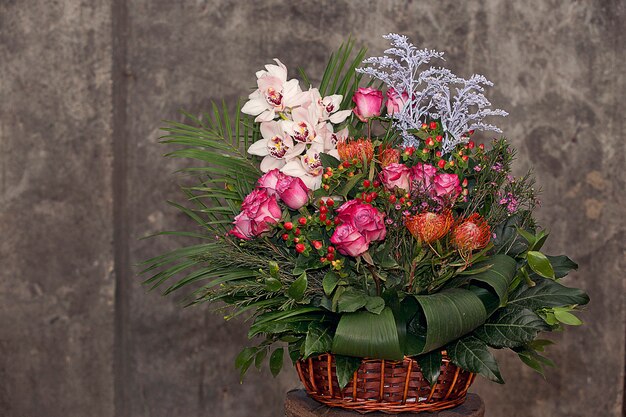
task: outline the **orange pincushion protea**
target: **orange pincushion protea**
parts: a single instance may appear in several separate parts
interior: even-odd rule
[[[357,140],[353,139],[337,143],[337,149],[339,156],[342,161],[354,162],[356,160],[361,160],[365,157],[366,162],[370,162],[373,158],[374,150],[372,142],[368,139],[361,138]]]
[[[490,227],[485,220],[479,214],[475,213],[467,218],[457,223],[452,232],[452,243],[460,252],[469,253],[474,250],[481,249],[487,246],[491,237],[491,232]]]
[[[398,163],[400,159],[400,151],[396,149],[392,148],[388,148],[382,150],[379,157],[381,162],[381,167],[385,167],[389,165],[394,163]]]
[[[454,221],[452,214],[448,211],[441,213],[425,212],[415,215],[405,217],[405,225],[414,237],[420,241],[429,244],[438,240],[447,234],[451,227]]]

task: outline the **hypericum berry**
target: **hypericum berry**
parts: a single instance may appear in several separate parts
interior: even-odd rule
[[[435,143],[432,137],[428,137],[425,142],[427,146],[434,146],[435,144]]]
[[[371,195],[372,199],[376,199],[378,196],[377,192],[373,192],[369,195]]]
[[[298,228],[296,228],[294,232],[295,235],[298,236],[301,234],[301,230]]]
[[[442,156],[442,152],[440,151],[436,151],[435,154],[435,156],[440,158]]]
[[[428,148],[423,148],[422,151],[423,154],[428,154],[430,151],[430,149]]]
[[[322,249],[323,243],[320,241],[315,240],[311,242],[313,246],[316,250]]]
[[[324,205],[322,207],[321,205],[319,209],[320,213],[324,213],[323,214],[328,212],[328,208]]]
[[[405,148],[405,153],[410,156],[414,154],[415,148],[412,146]]]
[[[334,224],[337,225],[340,223],[340,220],[337,216],[334,220]]]
[[[431,128],[429,129],[435,130],[433,129],[437,129],[438,126],[436,122],[431,122],[429,127]]]
[[[441,158],[438,162],[438,166],[443,169],[445,167],[446,163],[446,161],[442,159]]]
[[[333,223],[329,220],[326,220],[325,223],[326,226],[329,226]]]
[[[429,126],[425,123],[424,122],[421,126],[422,129],[427,129],[428,127]]]
[[[304,244],[300,243],[299,243],[295,245],[295,248],[296,252],[301,253],[303,253],[305,250],[306,249]]]
[[[478,146],[480,150],[484,150],[485,147],[484,144],[480,143],[482,144],[479,144]]]
[[[371,203],[373,199],[372,195],[370,194],[365,197],[365,201],[368,203]]]
[[[329,176],[328,174],[323,174],[323,176],[322,176],[324,180],[326,180],[330,177]]]
[[[395,203],[397,199],[395,195],[393,195],[393,194],[389,196],[389,202],[393,204],[394,203]]]
[[[289,239],[289,235],[286,233],[285,233],[282,235],[282,239],[286,241],[287,240]]]
[[[284,224],[284,228],[289,231],[293,229],[293,223],[291,222],[285,222]]]
[[[462,158],[463,161],[467,162],[469,158],[467,155],[463,155]]]
[[[329,253],[333,253],[335,250],[336,249],[332,246],[330,246],[327,248],[327,252]]]
[[[321,211],[321,207],[325,206],[326,204],[324,200],[322,199],[320,199],[318,203],[319,207],[320,205],[320,209]]]
[[[474,130],[470,130],[468,133],[469,135],[473,135],[474,134]]]
[[[401,197],[399,200],[400,203],[402,204],[406,203],[404,202],[406,201],[404,197]]]
[[[453,160],[452,160],[449,162],[450,166],[454,166],[455,165],[455,161]]]
[[[324,184],[323,186],[324,190],[328,191],[330,187],[328,184]]]
[[[469,149],[473,149],[475,146],[475,142],[471,140],[470,140],[467,145]]]
[[[361,198],[363,200],[365,200],[367,196],[367,193],[363,192],[362,191]]]
[[[346,168],[350,167],[350,165],[351,165],[349,161],[344,161],[342,164],[343,167]]]
[[[441,142],[443,139],[444,138],[440,135],[437,135],[435,138],[436,142]]]
[[[320,262],[324,263],[327,262],[327,258],[325,257],[320,257]]]
[[[366,180],[363,181],[363,187],[367,188],[370,187],[371,183],[370,181],[366,179]]]
[[[321,213],[319,216],[320,221],[325,222],[327,219],[327,214],[325,213]]]
[[[376,188],[380,187],[381,185],[380,181],[378,180],[374,180],[373,185]]]
[[[327,255],[327,259],[330,261],[334,260],[334,255],[335,257],[334,253],[328,253]]]
[[[465,187],[467,187],[468,183],[468,181],[466,177],[462,182],[462,186]]]
[[[298,223],[301,225],[306,225],[307,221],[308,220],[304,217],[300,217],[298,220]]]
[[[300,241],[300,239],[296,237],[295,239],[294,237],[294,243],[299,243]]]
[[[335,203],[334,200],[330,199],[329,198],[326,202],[327,206],[330,207],[334,206]]]

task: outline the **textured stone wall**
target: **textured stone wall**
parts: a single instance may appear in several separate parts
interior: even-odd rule
[[[205,308],[181,310],[175,299],[163,299],[156,293],[146,294],[135,275],[137,262],[176,246],[174,239],[137,239],[163,229],[193,227],[163,201],[180,198],[176,185],[184,179],[171,174],[181,163],[161,158],[166,149],[156,143],[162,118],[178,119],[181,107],[195,114],[207,110],[211,100],[225,98],[231,104],[254,84],[254,71],[277,56],[293,71],[299,66],[319,75],[329,52],[350,34],[378,55],[386,45],[380,35],[392,31],[408,34],[417,44],[445,51],[448,65],[463,76],[481,72],[496,83],[491,100],[512,114],[499,123],[519,151],[518,172],[533,166],[545,196],[538,216],[552,231],[548,252],[569,254],[582,266],[567,282],[586,289],[593,300],[583,316],[587,326],[554,336],[559,343],[549,354],[560,367],[547,372],[547,382],[509,355],[500,357],[505,386],[479,381],[473,389],[485,399],[489,417],[581,417],[622,415],[626,340],[625,174],[624,119],[624,3],[617,0],[557,1],[363,1],[91,0],[3,0],[0,7],[0,416],[280,416],[285,391],[298,385],[291,369],[273,381],[268,371],[253,372],[241,386],[232,365],[238,346],[245,341],[245,328],[239,323],[227,323]]]

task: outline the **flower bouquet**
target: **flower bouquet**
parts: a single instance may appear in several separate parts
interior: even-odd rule
[[[512,350],[524,363],[539,372],[553,363],[541,354],[550,341],[538,338],[539,334],[582,323],[572,312],[590,300],[582,290],[565,287],[560,280],[578,266],[566,256],[549,256],[540,251],[549,234],[535,223],[532,212],[538,203],[532,175],[511,176],[514,151],[504,138],[494,139],[488,147],[471,139],[475,130],[501,132],[496,126],[483,122],[486,117],[507,115],[505,111],[492,108],[483,91],[493,84],[478,74],[465,79],[431,63],[442,60],[442,53],[413,46],[404,35],[386,35],[392,46],[382,57],[368,58],[349,41],[332,55],[317,88],[302,69],[299,79],[289,79],[286,67],[278,60],[256,73],[258,87],[230,118],[227,106],[214,105],[212,113],[197,117],[187,114],[191,124],[168,122],[164,143],[178,146],[168,156],[197,159],[203,166],[186,169],[199,179],[196,185],[182,188],[189,200],[186,206],[174,205],[199,224],[199,230],[178,234],[199,239],[197,243],[146,261],[149,286],[166,286],[165,295],[184,287],[192,289],[187,304],[216,303],[228,319],[244,314],[250,321],[249,336],[253,343],[240,352],[235,363],[242,375],[253,365],[260,368],[267,357],[273,375],[280,372],[286,350],[310,396],[326,404],[357,410],[396,412],[446,409],[461,403],[476,374],[500,383],[504,382],[490,348]]]

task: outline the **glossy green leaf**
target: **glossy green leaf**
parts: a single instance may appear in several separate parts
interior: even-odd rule
[[[268,277],[265,279],[265,283],[266,289],[270,292],[275,292],[279,291],[282,287],[282,283],[277,279],[272,277]]]
[[[473,373],[479,374],[495,382],[504,383],[499,370],[496,359],[490,352],[486,344],[481,340],[473,336],[469,336],[460,339],[452,343],[446,347],[447,353],[453,363],[462,368]]]
[[[401,360],[404,356],[401,349],[394,317],[390,308],[386,307],[379,315],[363,311],[341,315],[332,344],[332,352],[339,355],[362,357],[373,357],[392,360]]]
[[[353,378],[354,374],[359,368],[362,362],[361,358],[339,355],[335,355],[336,373],[339,385],[341,389],[345,388],[351,380]]]
[[[554,362],[547,358],[530,349],[517,350],[518,356],[522,362],[546,378],[543,370],[544,366],[555,367]]]
[[[376,314],[380,314],[384,308],[385,306],[385,302],[383,298],[376,296],[368,296],[366,301],[365,308],[370,312]]]
[[[361,292],[354,290],[350,288],[343,293],[338,300],[338,304],[337,311],[341,313],[350,312],[354,312],[358,310],[366,305],[368,300],[365,294]]]
[[[580,319],[573,314],[569,312],[555,309],[553,312],[556,319],[560,322],[567,325],[576,326],[582,325],[584,323]]]
[[[425,353],[440,348],[446,344],[472,331],[485,322],[487,314],[484,304],[478,296],[470,290],[456,288],[444,290],[438,293],[414,297],[420,306],[423,314],[426,333],[420,353]]]
[[[501,307],[506,303],[508,296],[508,289],[516,274],[517,267],[516,260],[506,255],[495,255],[487,260],[474,265],[472,268],[480,269],[490,265],[489,269],[479,273],[470,276],[470,281],[478,282],[486,284],[495,292],[499,299]]]
[[[533,340],[540,331],[549,331],[550,329],[546,324],[539,316],[529,309],[520,307],[514,305],[510,305],[497,311],[485,324],[477,329],[473,334],[478,337],[490,346],[499,348],[506,347],[511,348],[521,346]]]
[[[308,283],[307,276],[306,272],[304,272],[292,283],[287,291],[288,296],[293,299],[298,301],[302,299],[307,288]]]
[[[329,272],[325,274],[324,279],[323,277],[322,285],[324,292],[327,296],[330,296],[336,287],[339,281],[339,277],[335,272],[331,271],[329,271]]]
[[[321,326],[317,323],[311,323],[308,328],[304,347],[305,351],[304,353],[306,358],[316,353],[326,353],[330,351],[332,344],[332,338],[330,334],[330,328],[327,326]]]
[[[339,166],[340,162],[340,160],[339,160],[333,156],[326,153],[320,153],[319,156],[323,166],[325,168],[329,167],[336,168]]]
[[[441,369],[442,361],[442,354],[440,350],[436,350],[423,355],[418,356],[416,359],[420,367],[420,369],[423,375],[432,387],[436,383],[439,377]]]
[[[255,367],[259,370],[260,370],[268,352],[268,348],[262,348],[256,353],[254,361]]]
[[[551,264],[547,257],[543,253],[536,251],[528,251],[527,254],[527,258],[528,264],[533,271],[542,277],[554,279],[555,278],[555,274]]]
[[[573,261],[568,257],[564,255],[554,256],[546,255],[552,266],[556,278],[561,278],[565,276],[572,270],[578,269],[578,264]]]
[[[279,374],[282,368],[284,359],[284,348],[281,347],[274,350],[270,357],[269,364],[271,373],[275,378]]]
[[[583,305],[589,303],[589,297],[585,292],[579,289],[566,287],[555,281],[545,278],[537,277],[535,281],[536,285],[532,287],[522,285],[515,290],[509,297],[509,304],[515,304],[515,305],[529,308],[535,311],[542,308],[553,307],[559,307],[571,305]]]
[[[257,348],[253,347],[246,347],[238,355],[235,360],[235,367],[239,370],[240,376],[240,380],[242,380],[249,367],[250,367],[254,360],[257,352]]]

